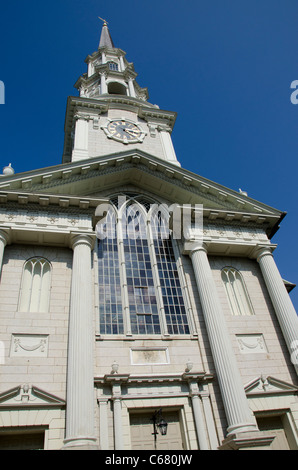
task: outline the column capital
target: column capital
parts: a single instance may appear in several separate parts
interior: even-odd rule
[[[184,244],[184,251],[183,249],[184,254],[188,254],[191,257],[194,252],[201,251],[205,252],[207,255],[208,251],[208,245],[207,243],[200,240],[192,239],[194,240],[186,240]]]
[[[89,246],[91,250],[94,248],[95,238],[96,240],[96,236],[95,234],[85,233],[78,233],[72,232],[70,235],[70,248],[74,249],[77,245],[81,245],[83,244]]]
[[[11,229],[8,227],[1,227],[0,230],[0,241],[2,241],[4,245],[5,247],[6,245],[6,244],[10,242],[11,238]]]
[[[192,382],[189,382],[189,389],[190,395],[188,396],[192,397],[199,396],[200,394],[198,383],[194,381],[190,381]]]
[[[259,262],[262,257],[268,255],[273,256],[272,254],[275,249],[277,245],[256,245],[253,251],[252,257],[256,259]]]

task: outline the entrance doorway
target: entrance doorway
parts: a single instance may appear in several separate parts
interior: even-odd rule
[[[163,436],[159,431],[156,441],[156,446],[155,448],[153,429],[153,422],[152,418],[155,411],[154,409],[149,412],[134,412],[130,413],[130,425],[132,450],[183,450],[185,447],[183,441],[181,429],[180,415],[179,411],[166,411],[162,410],[162,415],[164,419],[168,424],[167,429],[167,434]]]
[[[257,423],[260,431],[262,431],[266,434],[271,436],[275,436],[270,448],[272,450],[297,450],[297,441],[294,436],[290,425],[288,417],[286,413],[283,414],[275,415],[270,414],[261,416],[257,416]]]
[[[38,429],[38,430],[27,428],[9,428],[0,432],[0,450],[44,450],[44,445],[45,431]]]

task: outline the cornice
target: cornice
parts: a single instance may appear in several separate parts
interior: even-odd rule
[[[119,48],[110,48],[106,46],[103,46],[98,48],[98,51],[95,52],[96,56],[99,52],[99,56],[102,52],[107,52],[113,55],[119,55],[125,56],[126,54],[126,52]],[[93,58],[93,53],[92,56]]]
[[[106,198],[98,198],[76,197],[68,195],[57,195],[41,193],[36,193],[12,191],[0,191],[0,206],[5,206],[9,204],[12,207],[18,208],[20,207],[30,209],[37,208],[43,208],[69,212],[70,210],[83,211],[89,210],[93,212],[96,207],[100,204],[106,204],[109,200]]]
[[[67,106],[75,106],[84,108],[89,109],[100,110],[102,109],[107,111],[109,107],[110,103],[115,103],[120,104],[131,105],[135,108],[136,107],[144,109],[144,111],[148,109],[152,110],[152,113],[156,113],[156,115],[164,114],[166,116],[175,115],[177,114],[170,111],[166,111],[160,110],[160,108],[148,102],[138,98],[131,97],[124,95],[119,95],[108,94],[104,95],[100,95],[99,97],[95,98],[69,96],[67,102]],[[87,80],[95,79],[93,75],[87,79],[83,79]]]
[[[201,372],[188,373],[186,372],[181,373],[149,374],[109,374],[102,376],[95,377],[94,381],[96,385],[97,384],[119,382],[124,382],[128,384],[139,383],[160,383],[187,382],[191,381],[204,382],[213,380],[214,376],[210,374],[203,371]]]
[[[246,225],[252,223],[260,227],[268,227],[272,231],[280,222],[285,214],[279,211],[203,178],[193,174],[188,171],[138,150],[127,150],[127,151],[102,157],[93,158],[20,174],[4,177],[0,181],[0,203],[13,202],[24,205],[33,202],[41,205],[72,206],[96,207],[99,203],[100,199],[84,196],[71,196],[67,194],[67,188],[73,188],[73,184],[110,175],[123,171],[132,171],[131,177],[135,178],[137,170],[162,181],[166,184],[179,188],[186,194],[197,196],[204,202],[204,217],[211,222],[219,222],[225,225],[234,223]],[[210,208],[216,204],[216,209]],[[63,187],[65,188],[61,195]]]

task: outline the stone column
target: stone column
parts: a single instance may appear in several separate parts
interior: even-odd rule
[[[9,235],[10,230],[9,227],[6,231],[4,228],[1,228],[0,231],[0,273],[1,273],[3,261],[4,251],[6,246],[9,241],[10,237],[10,233]]]
[[[270,247],[260,247],[257,253],[257,260],[259,264],[277,317],[287,345],[297,374],[298,374],[298,370],[297,357],[294,357],[298,344],[298,317],[291,300],[275,262]]]
[[[135,98],[136,96],[134,87],[133,83],[133,79],[131,78],[128,79],[129,90],[129,94],[130,96]]]
[[[234,353],[232,347],[216,287],[208,260],[206,248],[199,242],[186,242],[185,247],[191,258],[202,307],[212,353],[228,424],[228,436],[232,434],[258,430],[255,419],[249,407]]]
[[[199,396],[199,390],[197,382],[190,382],[189,384],[190,394],[191,398],[196,430],[199,446],[199,450],[209,450],[208,440],[206,435],[205,424],[203,415],[202,410],[201,400]]]
[[[108,91],[106,81],[106,77],[105,73],[101,73],[101,94],[106,94]]]
[[[122,73],[125,69],[125,66],[123,58],[123,56],[120,56],[120,70]]]
[[[72,237],[73,258],[69,325],[67,387],[66,430],[65,444],[64,449],[97,449],[94,432],[94,382],[93,359],[93,333],[92,322],[93,318],[92,297],[91,252],[93,245],[93,237],[86,234],[77,234]]]

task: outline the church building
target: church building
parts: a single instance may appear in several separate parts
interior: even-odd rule
[[[62,164],[16,174],[9,165],[0,179],[0,449],[91,450],[117,451],[124,450],[294,450],[298,450],[298,319],[288,292],[295,286],[282,279],[274,259],[275,245],[272,241],[285,213],[181,167],[171,139],[177,113],[150,103],[147,89],[139,86],[133,63],[128,62],[125,52],[114,45],[106,22],[104,22],[97,51],[86,57],[86,71],[75,84],[78,94],[67,99]]]

